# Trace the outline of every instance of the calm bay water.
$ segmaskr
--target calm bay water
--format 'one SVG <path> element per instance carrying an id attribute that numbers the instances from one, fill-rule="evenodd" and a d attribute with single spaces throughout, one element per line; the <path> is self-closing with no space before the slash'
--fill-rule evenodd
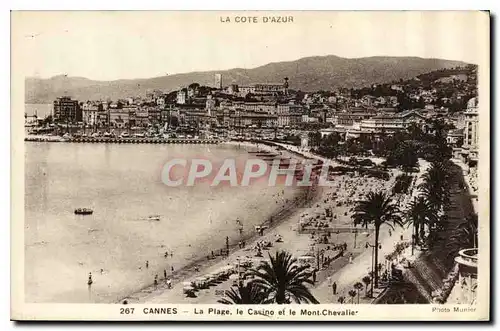
<path id="1" fill-rule="evenodd" d="M 233 242 L 238 240 L 237 217 L 243 222 L 246 233 L 278 209 L 284 198 L 275 196 L 283 187 L 268 187 L 263 180 L 245 188 L 210 187 L 207 183 L 193 187 L 168 187 L 161 181 L 161 171 L 166 160 L 173 157 L 204 157 L 216 162 L 235 157 L 239 163 L 252 156 L 243 150 L 227 146 L 177 145 L 142 145 L 39 143 L 25 143 L 25 285 L 26 302 L 112 302 L 153 282 L 155 274 L 163 276 L 163 269 L 180 268 L 190 260 L 206 256 L 212 250 L 222 248 L 228 235 Z M 74 215 L 74 208 L 91 207 L 95 214 L 88 216 Z M 87 280 L 89 271 L 93 273 L 94 283 L 89 291 Z M 161 222 L 149 221 L 146 217 L 161 214 Z M 291 197 L 297 192 L 289 188 L 285 192 L 285 197 Z M 175 252 L 173 257 L 163 258 L 166 250 Z M 145 268 L 145 260 L 149 260 L 149 269 Z"/>

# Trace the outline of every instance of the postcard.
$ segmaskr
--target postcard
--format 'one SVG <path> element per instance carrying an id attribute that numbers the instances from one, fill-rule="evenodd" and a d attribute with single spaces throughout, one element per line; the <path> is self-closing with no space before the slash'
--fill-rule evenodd
<path id="1" fill-rule="evenodd" d="M 11 320 L 208 321 L 225 320 L 390 321 L 488 321 L 490 317 L 490 229 L 489 194 L 490 167 L 489 12 L 479 11 L 237 11 L 12 11 L 12 53 L 11 117 L 12 121 Z"/>

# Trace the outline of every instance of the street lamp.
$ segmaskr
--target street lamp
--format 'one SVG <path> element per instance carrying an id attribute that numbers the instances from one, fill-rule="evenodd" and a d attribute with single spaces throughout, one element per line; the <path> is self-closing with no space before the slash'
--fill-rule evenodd
<path id="1" fill-rule="evenodd" d="M 370 243 L 366 242 L 365 246 L 366 248 L 370 247 L 372 248 L 372 252 L 371 271 L 371 275 L 372 279 L 371 284 L 371 294 L 373 297 L 374 283 L 375 275 L 374 270 L 375 268 L 374 263 L 375 249 L 376 245 L 371 245 Z M 379 249 L 381 249 L 381 244 L 379 244 Z"/>
<path id="2" fill-rule="evenodd" d="M 356 248 L 356 244 L 358 231 L 357 229 L 354 229 L 354 247 L 352 248 Z"/>

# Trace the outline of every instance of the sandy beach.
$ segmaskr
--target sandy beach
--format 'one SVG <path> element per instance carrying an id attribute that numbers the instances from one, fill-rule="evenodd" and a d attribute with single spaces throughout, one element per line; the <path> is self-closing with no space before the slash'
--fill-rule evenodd
<path id="1" fill-rule="evenodd" d="M 123 299 L 130 303 L 216 303 L 233 284 L 231 279 L 205 289 L 196 290 L 195 297 L 188 297 L 182 292 L 185 283 L 230 265 L 235 265 L 242 261 L 250 262 L 254 268 L 260 261 L 268 259 L 268 255 L 278 250 L 285 250 L 291 253 L 301 261 L 306 261 L 317 268 L 316 282 L 312 292 L 320 302 L 336 302 L 336 297 L 331 297 L 331 281 L 338 281 L 338 292 L 342 293 L 352 288 L 351 282 L 357 282 L 370 271 L 372 250 L 364 245 L 368 242 L 373 243 L 373 236 L 369 230 L 353 234 L 351 214 L 356 200 L 362 198 L 371 190 L 379 190 L 390 191 L 400 171 L 393 169 L 389 180 L 381 180 L 370 177 L 364 177 L 345 174 L 329 178 L 335 185 L 328 187 L 318 187 L 308 202 L 299 204 L 299 199 L 286 206 L 281 214 L 273 216 L 274 222 L 273 226 L 265 230 L 262 236 L 256 234 L 246 239 L 245 248 L 235 247 L 228 256 L 202 261 L 185 268 L 171 277 L 172 287 L 168 288 L 162 276 L 157 286 L 151 286 Z M 383 257 L 384 251 L 392 251 L 395 242 L 401 239 L 401 232 L 391 233 L 384 228 L 379 236 L 383 246 L 379 256 Z M 258 146 L 248 143 L 236 143 L 241 146 L 274 152 L 279 152 L 275 147 L 260 144 Z M 284 156 L 302 159 L 297 153 L 304 153 L 293 148 L 291 153 L 282 150 L 290 146 L 281 145 L 280 151 Z M 339 230 L 325 237 L 319 229 L 326 227 Z M 317 158 L 313 154 L 305 152 L 304 156 L 308 158 Z M 262 257 L 257 256 L 258 246 L 262 248 Z M 345 245 L 346 249 L 340 254 L 339 246 Z"/>

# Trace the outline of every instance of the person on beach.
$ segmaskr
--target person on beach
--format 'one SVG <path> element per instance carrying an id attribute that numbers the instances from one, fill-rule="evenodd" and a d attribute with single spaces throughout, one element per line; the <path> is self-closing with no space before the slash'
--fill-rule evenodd
<path id="1" fill-rule="evenodd" d="M 158 275 L 155 275 L 154 283 L 155 289 L 158 285 Z"/>
<path id="2" fill-rule="evenodd" d="M 332 287 L 333 295 L 336 295 L 337 293 L 337 286 L 336 282 L 333 282 Z"/>
<path id="3" fill-rule="evenodd" d="M 164 255 L 165 258 L 167 258 L 169 254 L 168 255 L 168 251 L 166 251 Z"/>
<path id="4" fill-rule="evenodd" d="M 89 273 L 88 280 L 87 284 L 88 282 L 88 286 L 91 286 L 93 282 L 92 277 L 92 275 L 90 271 Z"/>
<path id="5" fill-rule="evenodd" d="M 174 268 L 175 267 L 171 266 L 171 271 L 174 272 Z"/>
<path id="6" fill-rule="evenodd" d="M 164 280 L 165 279 L 167 278 L 167 273 L 165 268 L 163 272 L 164 276 Z"/>
<path id="7" fill-rule="evenodd" d="M 145 265 L 147 269 L 149 266 L 149 261 L 148 262 L 147 260 Z"/>

